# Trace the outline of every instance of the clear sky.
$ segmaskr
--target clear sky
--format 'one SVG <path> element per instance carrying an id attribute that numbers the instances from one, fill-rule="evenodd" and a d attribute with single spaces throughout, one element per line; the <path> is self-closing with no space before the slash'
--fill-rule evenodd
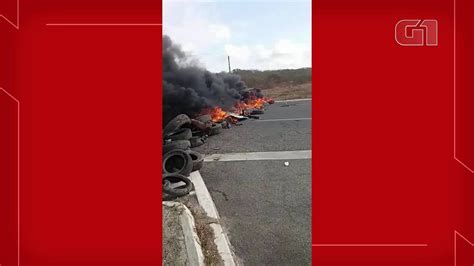
<path id="1" fill-rule="evenodd" d="M 231 57 L 232 68 L 265 70 L 274 69 L 311 67 L 311 0 L 219 0 L 164 0 L 163 28 L 164 34 L 168 35 L 186 51 L 196 57 L 202 65 L 214 72 L 227 71 L 227 54 Z"/>

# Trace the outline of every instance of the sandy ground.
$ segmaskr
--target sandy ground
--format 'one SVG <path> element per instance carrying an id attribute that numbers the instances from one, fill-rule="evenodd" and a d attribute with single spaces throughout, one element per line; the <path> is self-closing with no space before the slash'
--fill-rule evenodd
<path id="1" fill-rule="evenodd" d="M 179 219 L 180 210 L 174 207 L 162 206 L 163 213 L 163 217 L 162 221 L 163 225 L 163 265 L 190 265 L 187 259 L 187 253 L 186 253 L 184 236 Z"/>

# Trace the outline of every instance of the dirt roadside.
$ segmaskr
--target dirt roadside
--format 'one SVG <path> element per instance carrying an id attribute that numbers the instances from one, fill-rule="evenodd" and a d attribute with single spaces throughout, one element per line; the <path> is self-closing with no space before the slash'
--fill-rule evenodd
<path id="1" fill-rule="evenodd" d="M 188 196 L 181 198 L 176 201 L 184 204 L 191 212 L 195 220 L 196 231 L 200 241 L 204 257 L 204 261 L 205 265 L 211 265 L 213 266 L 224 265 L 222 260 L 219 254 L 217 246 L 214 241 L 215 237 L 214 232 L 210 225 L 210 224 L 218 222 L 207 216 L 202 208 L 197 201 L 194 195 L 188 195 Z"/>
<path id="2" fill-rule="evenodd" d="M 266 89 L 261 89 L 265 97 L 271 98 L 275 100 L 285 100 L 296 99 L 311 98 L 312 92 L 312 83 L 303 83 L 305 84 L 291 85 L 293 84 L 277 85 L 274 87 Z"/>

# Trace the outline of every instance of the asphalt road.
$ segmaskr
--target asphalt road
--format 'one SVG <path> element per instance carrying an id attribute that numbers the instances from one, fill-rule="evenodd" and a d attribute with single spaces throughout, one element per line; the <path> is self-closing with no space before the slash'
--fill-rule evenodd
<path id="1" fill-rule="evenodd" d="M 207 162 L 200 171 L 215 203 L 225 230 L 228 234 L 236 255 L 245 265 L 311 265 L 311 163 L 309 159 L 287 160 L 282 158 L 277 160 L 254 160 L 223 162 L 217 161 Z M 311 105 L 311 101 L 291 102 L 289 106 L 279 103 L 268 106 L 265 114 L 261 116 L 261 120 L 244 120 L 243 125 L 224 130 L 222 134 L 210 138 L 208 143 L 196 149 L 204 154 L 279 151 L 311 150 L 311 144 Z M 301 119 L 305 119 L 297 121 L 275 119 Z M 285 162 L 290 163 L 286 167 Z"/>
<path id="2" fill-rule="evenodd" d="M 207 143 L 194 149 L 203 154 L 268 151 L 280 151 L 311 150 L 311 120 L 307 119 L 311 117 L 311 101 L 300 101 L 302 102 L 277 103 L 267 106 L 265 114 L 260 115 L 260 119 L 249 119 L 245 121 L 239 126 L 234 126 L 230 129 L 224 129 L 222 134 L 210 137 Z M 301 120 L 291 120 L 293 119 L 303 119 Z"/>

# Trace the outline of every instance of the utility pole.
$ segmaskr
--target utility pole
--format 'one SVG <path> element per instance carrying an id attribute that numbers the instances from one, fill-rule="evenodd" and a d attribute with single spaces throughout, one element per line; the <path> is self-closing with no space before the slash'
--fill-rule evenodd
<path id="1" fill-rule="evenodd" d="M 233 72 L 231 70 L 230 60 L 230 56 L 228 56 L 228 63 L 229 73 Z"/>

